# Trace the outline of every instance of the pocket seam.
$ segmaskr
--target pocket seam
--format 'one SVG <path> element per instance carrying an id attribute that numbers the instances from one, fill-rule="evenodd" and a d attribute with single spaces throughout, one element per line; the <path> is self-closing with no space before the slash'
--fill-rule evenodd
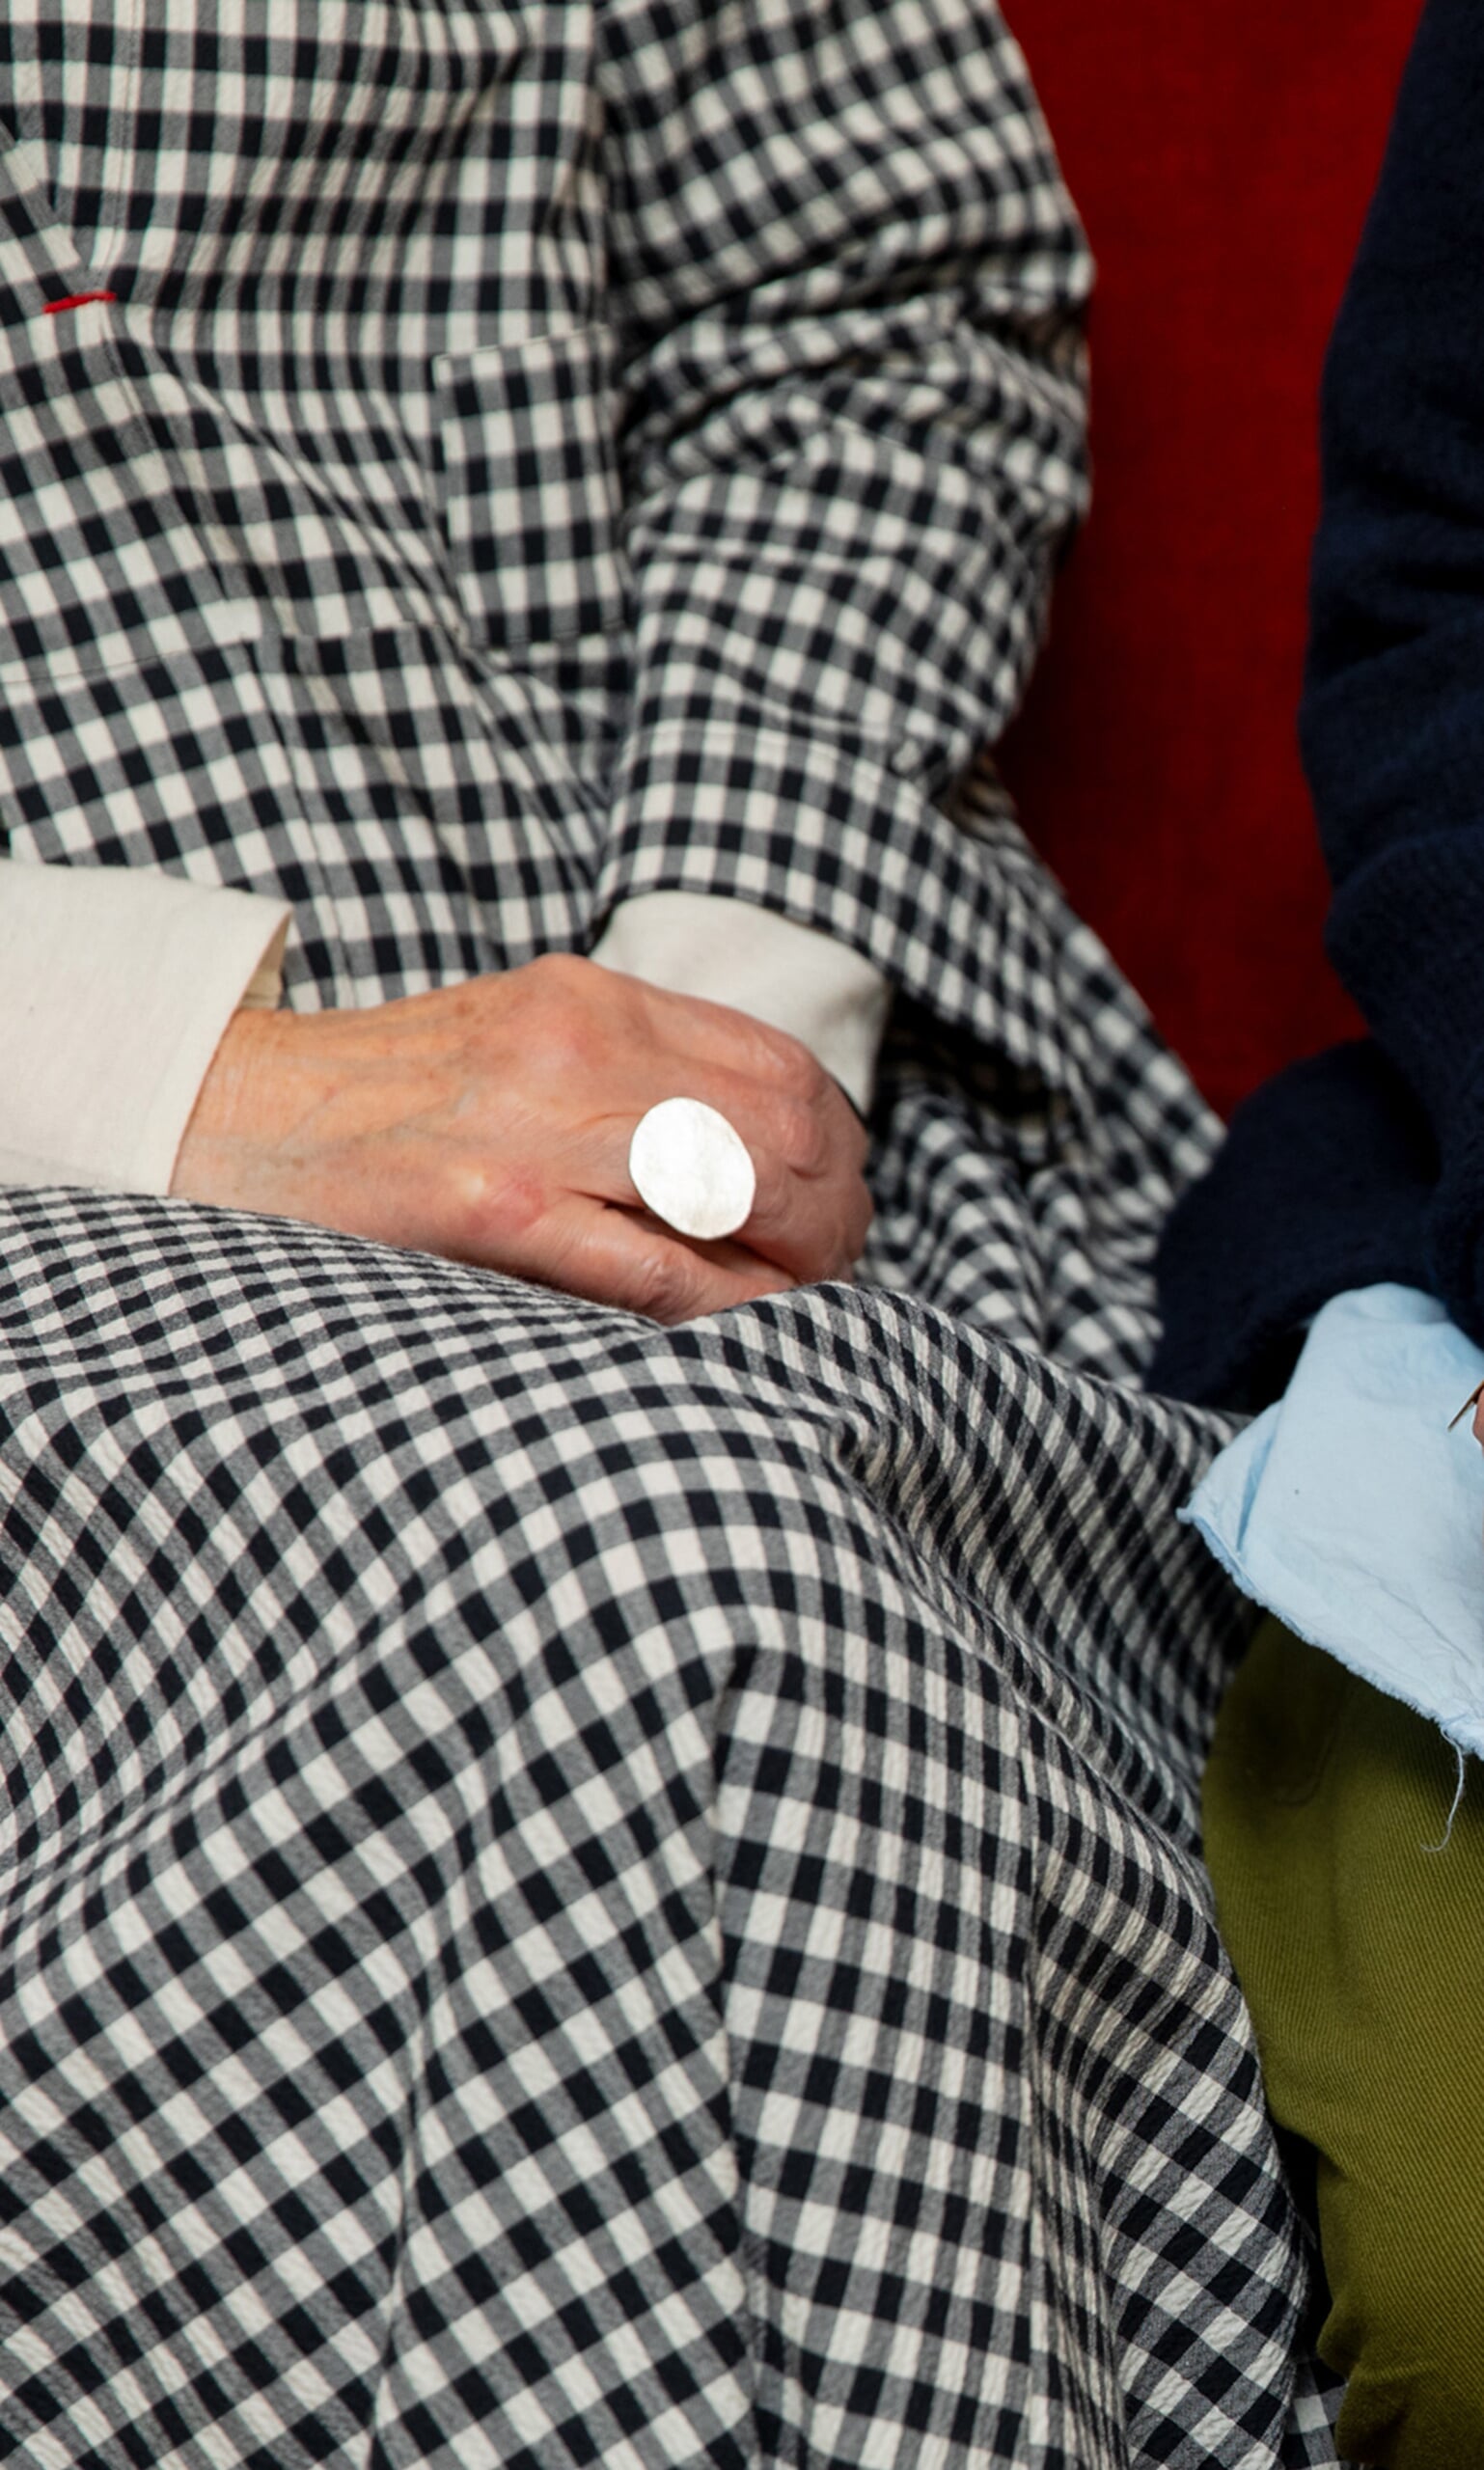
<path id="1" fill-rule="evenodd" d="M 627 623 L 630 589 L 619 535 L 620 502 L 612 435 L 614 331 L 598 320 L 566 328 L 542 328 L 461 352 L 434 355 L 431 370 L 441 464 L 442 527 L 465 620 L 478 643 L 497 652 L 611 634 Z M 503 554 L 492 509 L 486 520 L 487 563 L 478 561 L 481 533 L 474 519 L 461 532 L 454 511 L 502 499 L 515 511 L 516 521 Z M 487 485 L 480 490 L 457 475 L 481 470 Z M 524 403 L 517 399 L 523 373 L 536 392 Z M 469 408 L 457 406 L 460 387 L 469 391 Z M 551 382 L 543 402 L 538 383 L 543 377 Z M 544 554 L 530 554 L 531 541 L 544 544 Z M 536 436 L 544 413 L 548 434 Z"/>

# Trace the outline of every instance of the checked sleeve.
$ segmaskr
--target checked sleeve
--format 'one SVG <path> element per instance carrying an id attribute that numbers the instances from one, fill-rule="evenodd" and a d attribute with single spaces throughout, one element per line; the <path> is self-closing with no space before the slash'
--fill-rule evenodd
<path id="1" fill-rule="evenodd" d="M 1324 396 L 1325 502 L 1314 564 L 1312 643 L 1303 720 L 1305 752 L 1335 892 L 1327 933 L 1328 947 L 1389 1063 L 1422 1103 L 1438 1153 L 1439 1179 L 1427 1212 L 1426 1253 L 1430 1279 L 1470 1332 L 1484 1336 L 1484 23 L 1469 0 L 1430 0 L 1404 84 L 1385 168 L 1332 347 Z"/>
<path id="2" fill-rule="evenodd" d="M 1052 566 L 1085 503 L 1083 357 L 1079 321 L 1091 268 L 1016 46 L 986 0 L 899 0 L 864 12 L 815 0 L 746 10 L 692 4 L 664 12 L 624 0 L 605 17 L 610 281 L 627 404 L 620 448 L 636 628 L 634 698 L 616 770 L 604 905 L 667 891 L 737 896 L 837 938 L 929 1002 L 973 944 L 973 858 L 935 800 L 1011 715 L 1041 637 Z"/>

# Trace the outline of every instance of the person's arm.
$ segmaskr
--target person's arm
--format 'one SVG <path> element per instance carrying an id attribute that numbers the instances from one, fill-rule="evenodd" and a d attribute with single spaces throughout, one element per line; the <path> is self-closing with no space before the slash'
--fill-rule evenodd
<path id="1" fill-rule="evenodd" d="M 983 863 L 934 800 L 1012 711 L 1041 635 L 1052 566 L 1085 501 L 1083 353 L 1078 319 L 1091 269 L 1018 55 L 991 0 L 896 0 L 865 14 L 799 0 L 750 21 L 745 43 L 704 0 L 663 11 L 632 1 L 600 14 L 611 306 L 627 411 L 619 445 L 635 656 L 630 720 L 614 769 L 599 957 L 673 986 L 662 905 L 669 894 L 707 902 L 713 919 L 744 903 L 761 959 L 710 981 L 731 1005 L 764 1011 L 761 984 L 811 977 L 815 1011 L 774 1011 L 835 1060 L 811 1023 L 833 1016 L 863 1095 L 888 978 L 941 1009 L 958 949 L 970 946 Z M 207 1196 L 282 1193 L 310 1216 L 344 1210 L 358 1226 L 415 1225 L 441 1249 L 469 1247 L 417 1194 L 410 1213 L 354 1175 L 359 1121 L 344 1071 L 326 1107 L 311 1074 L 285 1113 L 290 1046 L 349 1066 L 350 1032 L 279 1024 L 229 1039 L 183 1149 L 179 1190 Z M 788 1229 L 782 1195 L 797 1187 L 773 1138 L 775 1223 L 745 1230 L 775 1270 L 809 1276 L 843 1259 L 845 1211 Z M 402 1106 L 379 1024 L 357 1038 L 378 1174 L 393 1166 L 411 1200 L 422 1128 L 394 1140 L 383 1109 Z M 625 1121 L 657 1094 L 686 1041 L 661 1036 L 632 1071 Z M 556 337 L 579 369 L 607 360 L 599 340 Z M 606 1136 L 602 1191 L 621 1195 L 621 1159 Z M 572 1076 L 557 1071 L 547 1105 L 563 1103 Z M 293 1124 L 290 1161 L 273 1130 L 280 1116 Z M 334 1127 L 322 1159 L 312 1155 L 317 1126 Z M 497 1060 L 509 1040 L 490 1022 Z"/>
<path id="2" fill-rule="evenodd" d="M 1091 266 L 1018 51 L 993 0 L 888 0 L 864 11 L 806 0 L 739 17 L 699 0 L 660 9 L 630 1 L 601 14 L 611 297 L 626 415 L 618 440 L 637 653 L 631 721 L 619 748 L 601 899 L 618 907 L 669 892 L 743 902 L 832 941 L 940 1010 L 954 921 L 975 918 L 974 852 L 934 801 L 1012 712 L 1042 635 L 1052 568 L 1086 498 L 1082 313 Z"/>
<path id="3" fill-rule="evenodd" d="M 1405 77 L 1385 166 L 1330 353 L 1324 391 L 1324 503 L 1314 560 L 1311 648 L 1302 722 L 1304 750 L 1335 893 L 1326 941 L 1385 1054 L 1422 1104 L 1440 1155 L 1441 1178 L 1429 1211 L 1428 1256 L 1438 1290 L 1470 1333 L 1484 1337 L 1484 16 L 1471 0 L 1429 0 Z"/>
<path id="4" fill-rule="evenodd" d="M 1429 0 L 1406 72 L 1383 170 L 1328 357 L 1323 393 L 1323 500 L 1313 560 L 1311 642 L 1302 716 L 1303 748 L 1334 893 L 1326 935 L 1330 953 L 1374 1034 L 1288 1068 L 1239 1108 L 1214 1167 L 1178 1203 L 1163 1237 L 1158 1269 L 1164 1333 L 1149 1374 L 1151 1386 L 1203 1402 L 1259 1407 L 1284 1386 L 1306 1318 L 1340 1289 L 1393 1279 L 1431 1286 L 1469 1333 L 1484 1339 L 1484 14 L 1471 0 Z"/>
<path id="5" fill-rule="evenodd" d="M 671 1320 L 850 1269 L 869 1216 L 861 1128 L 839 1089 L 799 1044 L 716 1006 L 654 998 L 589 961 L 540 961 L 401 1004 L 328 1013 L 235 1010 L 207 1063 L 216 1029 L 253 974 L 255 955 L 231 951 L 202 974 L 206 948 L 258 936 L 254 903 L 200 887 L 200 949 L 185 919 L 199 888 L 135 864 L 15 866 L 10 915 L 15 964 L 0 985 L 7 1090 L 0 1094 L 0 1147 L 11 1180 L 123 1186 L 261 1209 L 453 1254 Z M 158 354 L 148 326 L 96 281 L 56 214 L 45 159 L 15 146 L 0 152 L 0 423 L 8 514 L 0 546 L 0 735 L 5 739 L 0 824 L 41 854 L 99 856 L 152 843 L 151 820 L 186 818 L 230 873 L 239 835 L 247 868 L 299 791 L 270 709 L 235 693 L 234 663 L 264 628 L 249 579 L 213 535 L 192 485 L 196 406 Z M 647 1105 L 675 1091 L 678 1080 L 732 1115 L 754 1154 L 759 1196 L 743 1244 L 699 1247 L 644 1218 L 626 1169 L 628 1133 Z M 56 931 L 86 908 L 87 935 Z"/>
<path id="6" fill-rule="evenodd" d="M 614 293 L 634 413 L 624 434 L 638 649 L 633 719 L 618 766 L 605 903 L 624 931 L 656 892 L 748 903 L 938 1003 L 971 1004 L 964 967 L 984 869 L 932 797 L 1011 706 L 1039 631 L 1049 564 L 1083 494 L 1081 359 L 1074 319 L 1088 267 L 1013 47 L 992 7 L 955 0 L 878 11 L 865 28 L 799 0 L 730 54 L 710 14 L 618 6 L 602 13 Z M 574 962 L 351 1015 L 238 1016 L 224 1037 L 182 1141 L 174 1189 L 187 1196 L 273 1208 L 475 1258 L 611 1299 L 694 1311 L 849 1265 L 866 1222 L 859 1129 L 838 1092 L 798 1045 L 742 1018 L 644 998 L 632 978 Z M 761 1200 L 744 1244 L 719 1256 L 671 1241 L 634 1216 L 621 1139 L 639 1112 L 701 1057 L 758 1158 Z"/>

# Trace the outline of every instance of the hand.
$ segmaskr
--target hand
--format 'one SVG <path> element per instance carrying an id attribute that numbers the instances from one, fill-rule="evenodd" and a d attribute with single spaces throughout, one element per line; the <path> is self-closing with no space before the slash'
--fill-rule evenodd
<path id="1" fill-rule="evenodd" d="M 666 993 L 583 959 L 554 954 L 509 972 L 361 1010 L 237 1013 L 221 1042 L 180 1145 L 172 1191 L 187 1198 L 294 1218 L 498 1270 L 673 1323 L 817 1279 L 847 1276 L 859 1255 L 872 1211 L 864 1182 L 865 1133 L 841 1091 L 799 1042 L 725 1006 Z M 702 1245 L 678 1236 L 644 1211 L 627 1174 L 628 1143 L 640 1116 L 664 1097 L 697 1096 L 728 1115 L 750 1149 L 758 1175 L 755 1210 L 736 1240 Z"/>

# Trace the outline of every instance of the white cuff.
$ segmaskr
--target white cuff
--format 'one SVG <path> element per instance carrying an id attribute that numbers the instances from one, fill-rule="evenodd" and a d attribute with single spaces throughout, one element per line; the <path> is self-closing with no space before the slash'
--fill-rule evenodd
<path id="1" fill-rule="evenodd" d="M 891 985 L 870 962 L 836 939 L 754 904 L 722 895 L 664 892 L 640 895 L 616 909 L 591 957 L 599 963 L 672 992 L 721 1002 L 797 1037 L 839 1083 L 864 1115 L 870 1106 L 876 1060 L 890 1002 Z"/>
<path id="2" fill-rule="evenodd" d="M 225 1027 L 241 1002 L 275 1002 L 289 912 L 282 903 L 150 870 L 49 865 L 0 860 L 0 1027 L 7 1063 L 0 1088 L 0 1184 L 69 1183 L 99 1189 L 164 1194 L 170 1186 L 179 1142 Z"/>

